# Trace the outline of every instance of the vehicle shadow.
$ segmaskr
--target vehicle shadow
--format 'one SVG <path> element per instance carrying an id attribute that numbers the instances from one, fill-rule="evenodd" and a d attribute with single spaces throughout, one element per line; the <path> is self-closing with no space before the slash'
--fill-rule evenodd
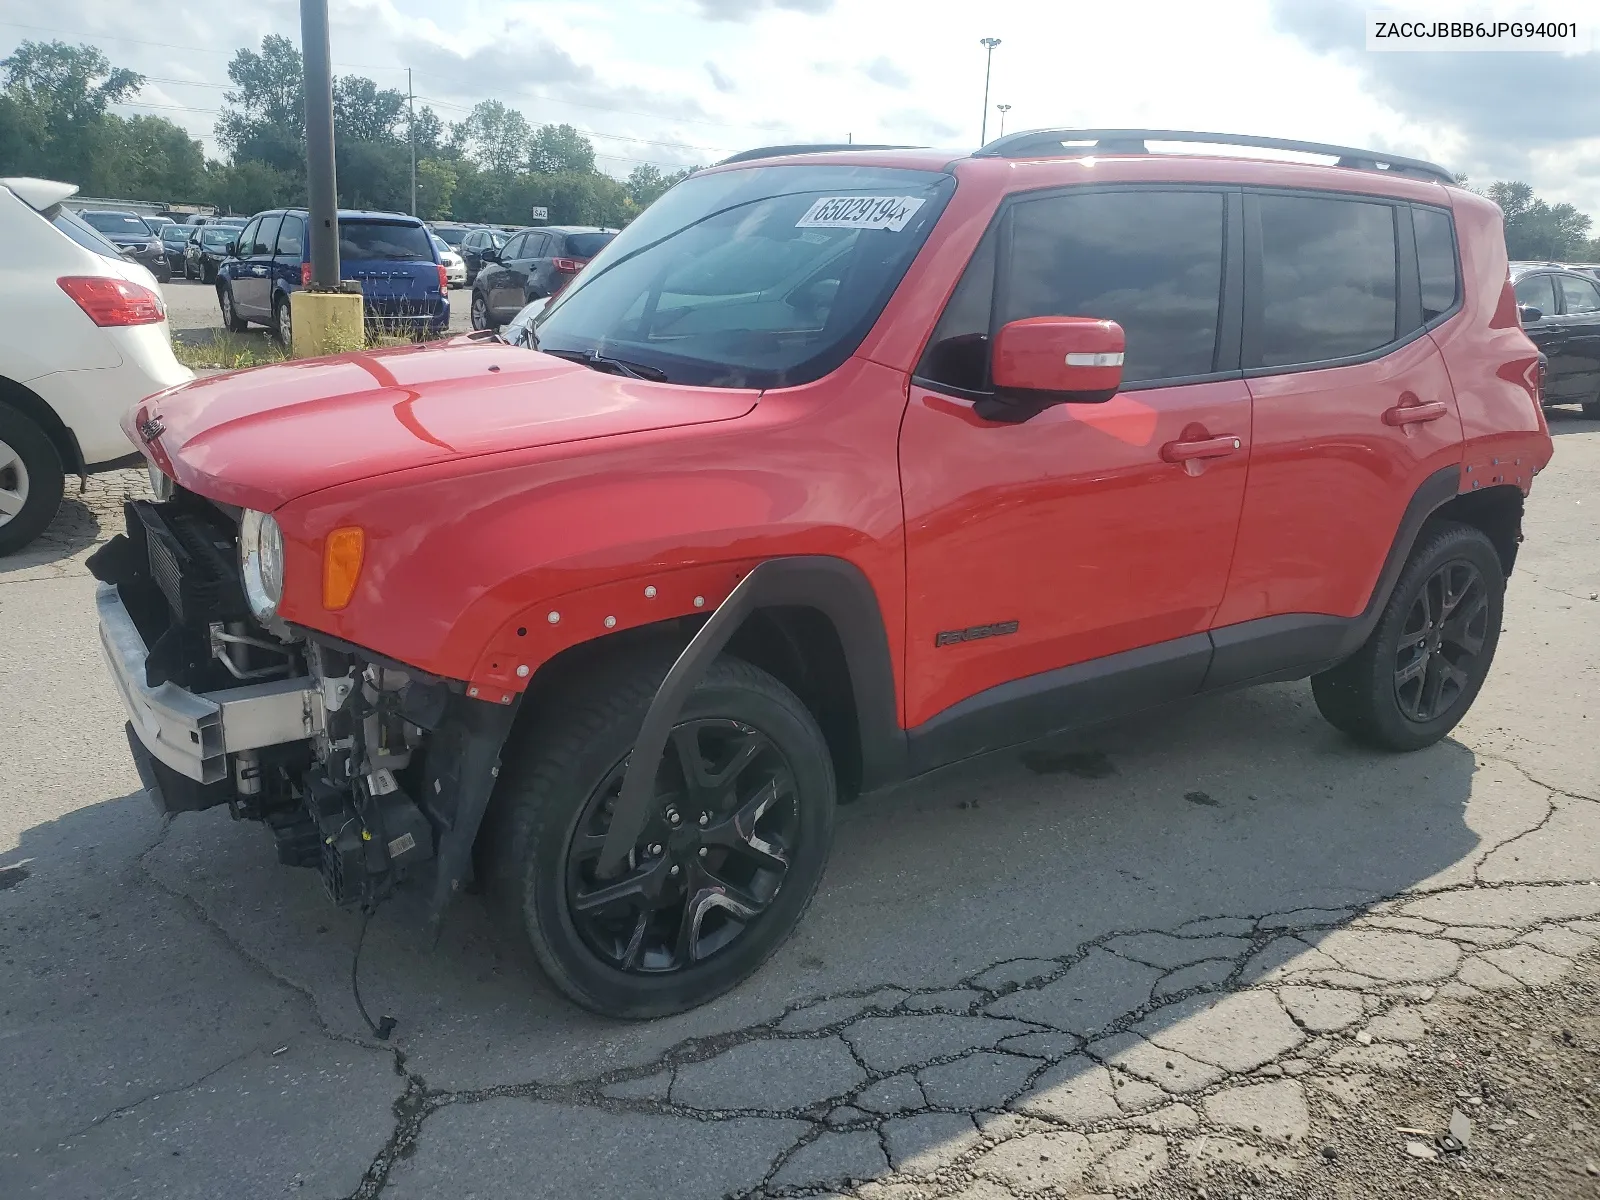
<path id="1" fill-rule="evenodd" d="M 1412 755 L 1381 755 L 1356 748 L 1322 723 L 1303 684 L 1277 685 L 1173 707 L 1093 734 L 991 755 L 867 799 L 840 811 L 833 860 L 809 916 L 777 955 L 736 991 L 690 1013 L 638 1025 L 598 1019 L 554 995 L 520 944 L 474 895 L 455 903 L 435 943 L 386 907 L 369 924 L 360 958 L 360 988 L 372 1015 L 393 1014 L 408 1068 L 440 1090 L 590 1080 L 594 1093 L 621 1074 L 647 1076 L 689 1048 L 772 1037 L 783 1014 L 818 1001 L 837 1002 L 841 1028 L 868 1005 L 846 1000 L 888 987 L 912 993 L 913 1006 L 1025 1021 L 1090 1037 L 1134 1027 L 1151 1037 L 1192 1010 L 1169 1001 L 1224 993 L 1252 982 L 1246 963 L 1273 939 L 1271 915 L 1302 938 L 1289 955 L 1311 949 L 1383 898 L 1471 881 L 1474 862 L 1524 815 L 1509 781 L 1453 740 Z M 45 1105 L 42 1078 L 22 1075 L 8 1135 L 49 1140 L 107 1097 L 106 1081 L 139 1074 L 148 1037 L 129 1049 L 90 1032 L 100 1025 L 172 1027 L 171 992 L 192 988 L 208 1005 L 206 1044 L 219 1056 L 232 1038 L 254 1045 L 260 997 L 225 995 L 205 960 L 218 935 L 244 960 L 252 989 L 280 984 L 300 994 L 331 1033 L 371 1040 L 350 988 L 360 918 L 329 905 L 313 872 L 276 867 L 269 837 L 219 810 L 180 817 L 164 828 L 138 795 L 92 804 L 24 831 L 17 852 L 0 858 L 0 925 L 7 950 L 50 960 L 47 980 L 31 979 L 13 1008 L 38 1014 L 0 1056 L 37 1053 L 30 1040 L 49 1039 L 62 1068 Z M 1119 934 L 1198 936 L 1213 926 L 1229 968 L 1181 987 L 1170 969 L 1107 953 L 1103 945 Z M 115 938 L 82 936 L 82 913 L 106 911 L 119 904 L 151 914 Z M 131 827 L 137 849 L 117 870 L 84 870 L 85 846 L 114 856 Z M 1100 1071 L 1090 1060 L 1073 1056 L 1053 1072 Z M 161 948 L 152 961 L 130 951 L 130 940 Z M 905 1066 L 952 1051 L 916 1051 Z M 93 998 L 73 981 L 97 979 Z M 118 752 L 108 730 L 101 751 Z"/>
<path id="2" fill-rule="evenodd" d="M 1600 421 L 1585 416 L 1577 406 L 1564 407 L 1558 406 L 1545 409 L 1545 415 L 1550 434 L 1555 437 L 1571 434 L 1600 431 Z"/>
<path id="3" fill-rule="evenodd" d="M 35 541 L 14 554 L 0 558 L 0 579 L 27 571 L 48 568 L 45 574 L 71 573 L 72 568 L 68 560 L 83 554 L 123 526 L 123 501 L 128 498 L 151 498 L 147 473 L 135 468 L 107 472 L 89 477 L 81 493 L 75 477 L 68 477 L 66 493 L 53 521 Z"/>

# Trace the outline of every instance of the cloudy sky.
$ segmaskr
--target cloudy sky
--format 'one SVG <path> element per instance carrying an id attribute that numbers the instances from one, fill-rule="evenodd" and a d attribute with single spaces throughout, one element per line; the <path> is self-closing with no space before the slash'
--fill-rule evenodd
<path id="1" fill-rule="evenodd" d="M 966 147 L 978 144 L 984 63 L 980 37 L 998 37 L 990 104 L 1009 103 L 1008 129 L 1048 126 L 1142 126 L 1247 132 L 1376 147 L 1436 160 L 1481 182 L 1520 177 L 1545 194 L 1600 213 L 1600 56 L 1533 53 L 1369 53 L 1363 0 L 1235 0 L 1209 5 L 1163 0 L 1108 5 L 1036 0 L 503 0 L 331 0 L 335 68 L 404 88 L 406 65 L 414 69 L 416 92 L 448 119 L 458 119 L 479 99 L 498 98 L 538 122 L 570 122 L 593 135 L 604 168 L 621 175 L 644 160 L 665 166 L 708 162 L 733 151 L 771 142 L 854 139 Z M 96 42 L 113 60 L 150 77 L 134 110 L 171 117 L 208 143 L 232 51 L 273 32 L 299 40 L 296 1 L 55 0 L 49 5 L 0 4 L 0 54 L 27 37 Z M 1588 21 L 1600 16 L 1600 0 L 1551 0 L 1544 15 Z M 1450 0 L 1414 0 L 1407 12 L 1460 18 L 1471 6 Z"/>

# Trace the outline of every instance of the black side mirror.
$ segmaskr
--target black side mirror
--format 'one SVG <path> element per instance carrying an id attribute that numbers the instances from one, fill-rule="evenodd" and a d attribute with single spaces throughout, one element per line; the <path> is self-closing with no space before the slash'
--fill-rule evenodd
<path id="1" fill-rule="evenodd" d="M 485 247 L 480 252 L 479 256 L 482 262 L 488 262 L 499 263 L 501 259 L 499 250 L 493 247 Z"/>
<path id="2" fill-rule="evenodd" d="M 1518 305 L 1519 320 L 1524 324 L 1535 322 L 1541 319 L 1544 315 L 1543 311 L 1537 307 L 1530 305 Z"/>
<path id="3" fill-rule="evenodd" d="M 228 242 L 225 249 L 227 256 L 236 257 L 239 253 L 239 243 L 237 239 L 233 239 Z"/>

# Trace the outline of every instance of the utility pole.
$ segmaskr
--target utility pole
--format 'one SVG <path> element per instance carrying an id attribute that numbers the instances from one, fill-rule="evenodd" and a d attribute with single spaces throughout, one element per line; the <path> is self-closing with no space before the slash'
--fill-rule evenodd
<path id="1" fill-rule="evenodd" d="M 989 107 L 990 76 L 992 64 L 992 54 L 994 49 L 1001 44 L 1001 39 L 990 37 L 980 39 L 980 43 L 987 48 L 982 120 L 980 139 L 980 146 L 986 143 L 987 116 Z"/>
<path id="2" fill-rule="evenodd" d="M 1010 110 L 1012 106 L 1008 104 L 998 104 L 994 107 L 1000 112 L 1000 129 L 999 133 L 1003 138 L 1005 131 L 1005 127 L 1006 115 Z"/>
<path id="3" fill-rule="evenodd" d="M 408 83 L 408 139 L 410 143 L 410 214 L 415 217 L 417 210 L 416 149 L 415 133 L 414 98 L 412 83 L 412 69 L 407 67 Z"/>
<path id="4" fill-rule="evenodd" d="M 330 44 L 328 26 L 328 0 L 300 0 L 306 124 L 307 174 L 310 223 L 311 285 L 321 290 L 339 291 L 340 277 Z"/>

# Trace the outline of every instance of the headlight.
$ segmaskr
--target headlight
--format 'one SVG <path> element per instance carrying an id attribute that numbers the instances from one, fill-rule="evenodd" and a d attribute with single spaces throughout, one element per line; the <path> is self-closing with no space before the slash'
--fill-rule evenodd
<path id="1" fill-rule="evenodd" d="M 282 596 L 284 573 L 283 547 L 281 531 L 273 516 L 251 510 L 245 510 L 241 522 L 239 548 L 243 585 L 250 608 L 258 620 L 266 620 L 274 616 Z"/>

